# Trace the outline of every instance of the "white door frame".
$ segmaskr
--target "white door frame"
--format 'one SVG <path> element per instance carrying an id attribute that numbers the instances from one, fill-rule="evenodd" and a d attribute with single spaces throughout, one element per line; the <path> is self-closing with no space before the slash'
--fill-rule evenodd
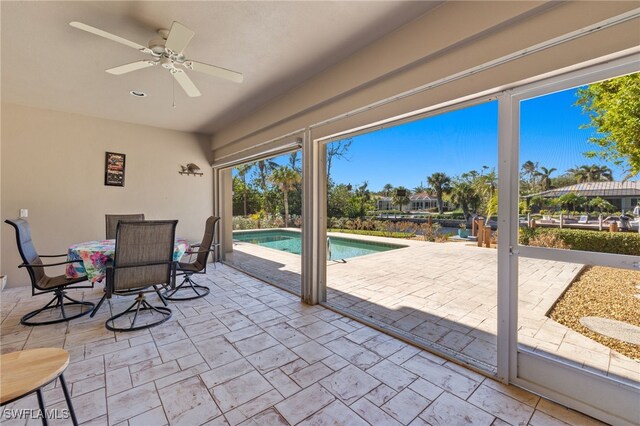
<path id="1" fill-rule="evenodd" d="M 518 229 L 520 102 L 527 99 L 631 73 L 640 71 L 640 54 L 634 54 L 629 56 L 506 91 L 499 98 L 499 160 L 500 226 L 509 231 L 499 234 L 498 273 L 498 369 L 500 378 L 553 399 L 563 404 L 613 424 L 635 424 L 640 417 L 639 404 L 640 388 L 563 362 L 540 354 L 518 349 L 517 323 L 518 319 L 518 258 L 523 257 L 631 269 L 640 269 L 639 256 L 612 254 L 520 246 L 518 242 Z"/>

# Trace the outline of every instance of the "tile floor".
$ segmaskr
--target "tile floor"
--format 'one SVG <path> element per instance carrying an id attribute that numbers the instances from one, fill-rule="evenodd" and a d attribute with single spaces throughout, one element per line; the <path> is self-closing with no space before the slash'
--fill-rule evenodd
<path id="1" fill-rule="evenodd" d="M 44 297 L 31 297 L 29 288 L 9 289 L 1 293 L 2 352 L 39 347 L 65 347 L 71 354 L 71 362 L 65 374 L 71 389 L 73 402 L 80 422 L 87 425 L 295 425 L 504 425 L 592 425 L 600 422 L 517 388 L 504 385 L 374 330 L 322 307 L 302 304 L 297 297 L 248 276 L 228 266 L 219 265 L 197 280 L 211 287 L 211 293 L 204 299 L 169 304 L 174 312 L 172 319 L 157 327 L 130 333 L 115 333 L 104 329 L 104 322 L 110 314 L 110 305 L 105 305 L 95 318 L 84 317 L 69 323 L 37 327 L 26 327 L 19 324 L 19 318 L 25 313 L 43 304 Z M 51 383 L 44 392 L 47 408 L 66 408 L 60 387 Z M 36 398 L 32 395 L 2 409 L 37 408 Z M 99 285 L 93 290 L 83 292 L 85 300 L 98 301 L 102 289 Z M 2 425 L 40 424 L 39 420 L 7 420 L 3 418 Z M 117 312 L 131 302 L 128 298 L 114 302 L 112 309 Z M 53 421 L 52 424 L 67 424 L 71 421 Z M 82 290 L 74 290 L 77 298 Z"/>
<path id="2" fill-rule="evenodd" d="M 422 241 L 402 240 L 409 247 L 348 259 L 347 263 L 329 262 L 327 269 L 327 300 L 329 304 L 382 327 L 392 329 L 442 353 L 490 373 L 496 372 L 497 296 L 497 251 L 461 243 L 436 244 Z M 590 339 L 548 318 L 546 314 L 584 265 L 524 258 L 519 261 L 519 343 L 530 350 L 561 359 L 580 367 L 608 375 L 636 387 L 640 386 L 640 363 Z M 293 291 L 300 290 L 300 256 L 248 243 L 234 243 L 234 252 L 228 259 L 267 281 L 276 282 Z M 398 243 L 395 239 L 349 235 L 350 238 Z"/>

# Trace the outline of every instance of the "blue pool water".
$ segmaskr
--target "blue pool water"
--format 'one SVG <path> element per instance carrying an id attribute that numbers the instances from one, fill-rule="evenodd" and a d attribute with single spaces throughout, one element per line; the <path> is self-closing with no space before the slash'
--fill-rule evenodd
<path id="1" fill-rule="evenodd" d="M 293 231 L 277 230 L 260 230 L 256 231 L 251 231 L 233 232 L 233 236 L 234 240 L 255 244 L 286 252 L 297 254 L 301 254 L 301 234 Z M 358 240 L 340 237 L 330 237 L 331 255 L 330 260 L 338 260 L 345 259 L 402 248 L 407 246 L 401 245 L 362 241 Z"/>

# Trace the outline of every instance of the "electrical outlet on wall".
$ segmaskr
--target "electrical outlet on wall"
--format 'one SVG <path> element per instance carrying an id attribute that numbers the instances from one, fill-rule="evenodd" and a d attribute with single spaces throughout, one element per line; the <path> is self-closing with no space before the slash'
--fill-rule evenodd
<path id="1" fill-rule="evenodd" d="M 27 218 L 28 216 L 28 209 L 20 209 L 19 216 L 21 218 Z"/>

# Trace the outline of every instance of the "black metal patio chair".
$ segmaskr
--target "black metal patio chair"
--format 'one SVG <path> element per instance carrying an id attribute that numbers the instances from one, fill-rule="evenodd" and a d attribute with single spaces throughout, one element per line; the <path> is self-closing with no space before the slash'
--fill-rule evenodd
<path id="1" fill-rule="evenodd" d="M 74 260 L 47 264 L 43 264 L 41 258 L 67 257 L 67 254 L 51 255 L 38 255 L 32 240 L 29 223 L 23 219 L 19 218 L 4 221 L 15 228 L 17 247 L 23 262 L 19 267 L 27 269 L 32 285 L 32 296 L 48 293 L 54 293 L 53 299 L 43 307 L 24 315 L 21 319 L 22 324 L 32 326 L 53 324 L 71 320 L 87 314 L 93 310 L 94 304 L 90 302 L 79 301 L 68 296 L 65 290 L 75 284 L 87 281 L 87 276 L 68 279 L 65 275 L 51 276 L 46 275 L 44 269 L 48 267 L 66 265 L 66 264 L 82 262 L 81 260 Z M 36 317 L 45 312 L 51 319 L 38 321 Z M 75 286 L 72 288 L 93 288 L 93 284 L 84 286 Z M 79 308 L 80 312 L 72 313 L 68 311 Z M 56 315 L 55 310 L 59 310 L 59 315 Z"/>
<path id="2" fill-rule="evenodd" d="M 120 221 L 117 226 L 114 262 L 107 267 L 105 293 L 106 299 L 111 299 L 113 295 L 128 295 L 137 294 L 135 301 L 131 306 L 124 311 L 109 318 L 106 322 L 106 328 L 115 331 L 132 331 L 158 325 L 168 320 L 173 313 L 159 291 L 158 287 L 166 286 L 175 287 L 176 266 L 173 257 L 175 234 L 175 230 L 178 220 L 170 221 Z M 145 293 L 156 292 L 165 306 L 153 306 L 145 299 Z M 147 317 L 147 321 L 140 325 L 139 318 L 140 313 Z M 119 318 L 126 326 L 115 325 Z M 134 314 L 132 319 L 128 314 Z"/>
<path id="3" fill-rule="evenodd" d="M 145 214 L 105 214 L 106 230 L 106 239 L 115 239 L 116 235 L 117 225 L 120 220 L 130 221 L 139 220 L 145 220 Z"/>
<path id="4" fill-rule="evenodd" d="M 216 226 L 220 218 L 212 216 L 206 219 L 204 236 L 200 244 L 195 244 L 191 247 L 198 250 L 189 250 L 184 254 L 191 255 L 197 254 L 194 262 L 187 263 L 179 262 L 178 267 L 179 275 L 185 276 L 183 281 L 173 289 L 169 289 L 165 291 L 164 296 L 167 300 L 175 301 L 196 299 L 206 296 L 211 291 L 208 287 L 197 284 L 191 278 L 193 274 L 202 274 L 206 273 L 207 261 L 210 253 L 214 253 L 217 245 L 214 243 Z"/>

